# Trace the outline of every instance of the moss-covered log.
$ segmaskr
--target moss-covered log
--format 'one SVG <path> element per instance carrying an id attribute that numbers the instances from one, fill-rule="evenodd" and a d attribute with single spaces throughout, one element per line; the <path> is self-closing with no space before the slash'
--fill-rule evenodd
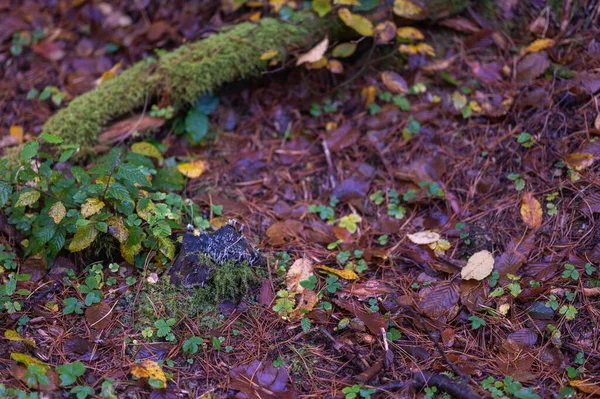
<path id="1" fill-rule="evenodd" d="M 267 69 L 269 61 L 261 60 L 261 55 L 270 50 L 278 50 L 279 57 L 284 57 L 290 47 L 310 45 L 315 38 L 322 37 L 325 22 L 310 13 L 297 13 L 294 21 L 286 22 L 264 17 L 259 23 L 241 23 L 203 40 L 182 46 L 175 50 L 160 56 L 156 62 L 141 61 L 117 76 L 101 84 L 93 90 L 78 97 L 46 122 L 42 131 L 61 136 L 66 144 L 94 145 L 99 133 L 110 121 L 128 114 L 161 95 L 168 95 L 171 103 L 175 105 L 191 103 L 202 94 L 218 89 L 222 84 L 258 74 Z"/>

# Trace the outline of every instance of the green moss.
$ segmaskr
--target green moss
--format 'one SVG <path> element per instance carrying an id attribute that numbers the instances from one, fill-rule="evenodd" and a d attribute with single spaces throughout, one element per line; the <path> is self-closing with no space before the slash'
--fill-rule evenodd
<path id="1" fill-rule="evenodd" d="M 247 294 L 250 285 L 257 280 L 251 266 L 246 262 L 241 263 L 233 261 L 228 262 L 221 266 L 215 265 L 207 256 L 204 263 L 215 270 L 211 280 L 203 287 L 189 288 L 173 286 L 170 282 L 170 278 L 165 274 L 157 284 L 146 284 L 140 295 L 136 311 L 139 326 L 151 325 L 160 318 L 174 317 L 178 320 L 184 317 L 196 319 L 200 324 L 207 328 L 216 327 L 212 323 L 218 322 L 213 316 L 203 317 L 218 312 L 218 304 L 226 300 L 238 302 Z"/>
<path id="2" fill-rule="evenodd" d="M 322 36 L 320 30 L 326 23 L 310 13 L 297 13 L 293 23 L 264 18 L 258 24 L 240 23 L 225 31 L 200 41 L 182 46 L 174 51 L 164 54 L 155 62 L 141 61 L 114 78 L 103 83 L 93 90 L 74 99 L 70 104 L 48 120 L 44 126 L 43 132 L 60 135 L 66 144 L 75 144 L 90 146 L 96 143 L 98 134 L 111 120 L 127 115 L 147 104 L 147 109 L 158 98 L 167 97 L 173 105 L 190 104 L 203 93 L 214 91 L 225 83 L 256 75 L 267 69 L 269 61 L 260 60 L 261 55 L 272 49 L 278 50 L 282 61 L 289 46 L 304 46 Z"/>

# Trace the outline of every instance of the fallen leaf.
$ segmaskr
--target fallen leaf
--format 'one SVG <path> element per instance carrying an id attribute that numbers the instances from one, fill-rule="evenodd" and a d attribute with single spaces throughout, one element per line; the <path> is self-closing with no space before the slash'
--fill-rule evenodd
<path id="1" fill-rule="evenodd" d="M 287 398 L 291 399 L 297 397 L 294 387 L 293 381 L 291 381 L 286 367 L 275 368 L 272 361 L 262 362 L 258 360 L 254 360 L 250 364 L 240 365 L 231 370 L 230 375 L 231 379 L 230 388 L 241 392 L 237 396 L 253 399 L 280 399 Z"/>
<path id="2" fill-rule="evenodd" d="M 540 76 L 550 65 L 550 61 L 546 52 L 545 51 L 528 54 L 519 61 L 517 65 L 517 83 L 526 83 Z"/>
<path id="3" fill-rule="evenodd" d="M 424 9 L 418 5 L 415 4 L 410 1 L 406 0 L 394 0 L 393 11 L 397 16 L 408 19 L 419 20 L 423 18 Z"/>
<path id="4" fill-rule="evenodd" d="M 537 229 L 541 226 L 542 222 L 542 209 L 540 204 L 538 200 L 534 198 L 533 193 L 525 193 L 523 196 L 520 211 L 521 216 L 525 224 L 532 229 Z"/>
<path id="5" fill-rule="evenodd" d="M 300 296 L 297 301 L 297 305 L 290 315 L 290 320 L 297 321 L 304 317 L 306 313 L 312 311 L 315 305 L 318 303 L 319 299 L 317 295 L 314 291 L 309 289 L 305 289 Z"/>
<path id="6" fill-rule="evenodd" d="M 440 234 L 430 231 L 423 231 L 416 233 L 407 235 L 410 241 L 416 244 L 423 245 L 434 243 L 440 240 Z"/>
<path id="7" fill-rule="evenodd" d="M 66 214 L 66 209 L 64 205 L 60 200 L 52 205 L 48 212 L 48 214 L 53 220 L 57 225 L 60 223 Z"/>
<path id="8" fill-rule="evenodd" d="M 156 362 L 152 360 L 146 359 L 139 363 L 134 364 L 131 370 L 131 374 L 138 378 L 150 378 L 158 380 L 162 382 L 166 387 L 166 376 L 160 365 Z"/>
<path id="9" fill-rule="evenodd" d="M 343 66 L 340 61 L 332 59 L 333 60 L 328 60 L 327 64 L 327 68 L 333 73 L 338 74 L 340 74 L 344 72 Z"/>
<path id="10" fill-rule="evenodd" d="M 370 20 L 358 14 L 354 14 L 346 8 L 342 8 L 338 10 L 338 14 L 341 20 L 349 27 L 353 29 L 361 35 L 364 36 L 374 36 L 374 29 L 372 24 Z"/>
<path id="11" fill-rule="evenodd" d="M 396 25 L 391 21 L 384 21 L 378 24 L 377 24 L 375 28 L 375 32 L 377 39 L 376 44 L 385 44 L 391 42 L 396 36 Z"/>
<path id="12" fill-rule="evenodd" d="M 13 330 L 6 330 L 4 334 L 4 337 L 11 341 L 21 341 L 35 348 L 36 346 L 35 342 L 31 339 L 23 338 L 17 331 Z"/>
<path id="13" fill-rule="evenodd" d="M 537 39 L 526 47 L 527 48 L 522 49 L 520 54 L 523 55 L 530 53 L 533 53 L 541 51 L 551 47 L 555 45 L 555 41 L 552 39 Z"/>
<path id="14" fill-rule="evenodd" d="M 261 55 L 260 59 L 264 61 L 269 60 L 277 56 L 279 52 L 277 51 L 279 50 L 269 50 Z"/>
<path id="15" fill-rule="evenodd" d="M 87 218 L 95 214 L 99 211 L 105 206 L 104 202 L 96 198 L 88 198 L 85 203 L 81 205 L 81 213 L 82 217 Z"/>
<path id="16" fill-rule="evenodd" d="M 23 139 L 24 131 L 23 127 L 18 125 L 11 125 L 9 129 L 10 134 L 11 136 L 16 138 L 18 144 L 19 144 L 23 143 Z"/>
<path id="17" fill-rule="evenodd" d="M 32 190 L 22 193 L 19 197 L 19 198 L 14 206 L 17 207 L 23 207 L 28 206 L 33 204 L 39 199 L 41 195 L 39 191 Z"/>
<path id="18" fill-rule="evenodd" d="M 304 224 L 297 220 L 290 220 L 292 219 L 284 221 L 275 223 L 270 226 L 264 234 L 269 238 L 269 244 L 276 246 L 284 244 L 288 240 L 295 238 L 303 232 L 304 228 Z"/>
<path id="19" fill-rule="evenodd" d="M 460 298 L 456 285 L 450 282 L 442 282 L 435 285 L 430 285 L 422 289 L 419 293 L 421 299 L 419 302 L 419 307 L 428 317 L 437 322 L 446 323 L 455 317 L 459 310 L 458 302 Z"/>
<path id="20" fill-rule="evenodd" d="M 493 270 L 494 266 L 494 257 L 490 252 L 486 250 L 481 251 L 477 252 L 470 257 L 466 265 L 462 268 L 461 273 L 461 278 L 464 280 L 470 280 L 472 279 L 480 281 L 490 275 Z"/>
<path id="21" fill-rule="evenodd" d="M 305 63 L 314 63 L 322 59 L 326 51 L 329 44 L 329 40 L 327 36 L 325 38 L 309 51 L 306 53 L 298 57 L 296 64 L 296 67 Z"/>
<path id="22" fill-rule="evenodd" d="M 21 266 L 20 274 L 21 273 L 30 275 L 30 281 L 35 282 L 42 280 L 46 276 L 47 272 L 47 261 L 43 255 L 34 255 L 27 258 Z"/>
<path id="23" fill-rule="evenodd" d="M 374 104 L 377 93 L 377 89 L 375 86 L 369 85 L 371 86 L 366 86 L 361 89 L 361 96 L 366 103 L 367 104 Z"/>
<path id="24" fill-rule="evenodd" d="M 600 395 L 600 386 L 593 382 L 594 381 L 586 380 L 588 381 L 582 380 L 570 380 L 569 383 L 571 386 L 576 388 L 582 392 L 593 395 Z"/>
<path id="25" fill-rule="evenodd" d="M 202 175 L 206 168 L 206 163 L 201 160 L 197 160 L 192 162 L 184 163 L 177 165 L 177 170 L 185 176 L 192 179 L 197 178 Z"/>
<path id="26" fill-rule="evenodd" d="M 359 277 L 353 270 L 347 269 L 337 269 L 326 266 L 318 266 L 314 267 L 316 268 L 335 275 L 343 279 L 348 280 L 355 280 L 359 278 Z"/>
<path id="27" fill-rule="evenodd" d="M 112 320 L 112 309 L 110 305 L 104 302 L 102 302 L 93 304 L 86 309 L 85 313 L 85 317 L 86 321 L 90 324 L 90 327 L 100 330 L 107 328 L 110 324 Z"/>
<path id="28" fill-rule="evenodd" d="M 595 160 L 594 155 L 590 153 L 576 152 L 565 156 L 565 162 L 569 168 L 574 169 L 577 171 L 581 171 L 587 168 L 593 164 Z"/>
<path id="29" fill-rule="evenodd" d="M 129 237 L 129 231 L 126 227 L 121 217 L 114 216 L 109 218 L 107 222 L 108 226 L 108 233 L 117 239 L 121 243 L 125 243 Z"/>
<path id="30" fill-rule="evenodd" d="M 310 259 L 306 258 L 300 258 L 295 261 L 287 272 L 286 279 L 287 290 L 290 294 L 294 293 L 298 294 L 303 292 L 306 289 L 300 285 L 300 282 L 308 280 L 310 276 L 313 276 L 313 263 Z"/>
<path id="31" fill-rule="evenodd" d="M 594 126 L 596 130 L 600 130 L 600 114 L 598 114 L 595 119 L 594 122 Z"/>
<path id="32" fill-rule="evenodd" d="M 407 54 L 421 54 L 426 55 L 435 56 L 435 52 L 432 46 L 426 43 L 420 43 L 418 44 L 408 44 L 410 45 L 402 44 L 399 48 L 399 52 Z"/>
<path id="33" fill-rule="evenodd" d="M 119 61 L 118 63 L 114 65 L 111 69 L 103 73 L 101 77 L 96 81 L 96 85 L 99 85 L 104 82 L 113 78 L 121 67 L 122 65 L 122 61 Z"/>
<path id="34" fill-rule="evenodd" d="M 395 94 L 404 94 L 409 92 L 408 86 L 405 80 L 402 76 L 395 72 L 389 71 L 384 71 L 381 75 L 382 81 L 386 87 L 389 91 Z"/>
<path id="35" fill-rule="evenodd" d="M 411 40 L 422 40 L 424 39 L 424 35 L 417 29 L 413 27 L 401 27 L 396 30 L 396 34 L 398 38 L 402 39 Z"/>

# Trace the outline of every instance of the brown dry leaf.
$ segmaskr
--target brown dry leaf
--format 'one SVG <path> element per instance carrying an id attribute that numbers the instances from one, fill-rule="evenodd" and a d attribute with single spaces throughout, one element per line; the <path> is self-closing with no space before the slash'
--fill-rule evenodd
<path id="1" fill-rule="evenodd" d="M 295 261 L 290 268 L 287 273 L 286 278 L 286 283 L 288 292 L 298 294 L 303 293 L 305 289 L 299 283 L 306 280 L 311 276 L 313 276 L 313 263 L 310 259 L 306 258 L 300 258 Z"/>
<path id="2" fill-rule="evenodd" d="M 550 66 L 550 61 L 546 52 L 542 51 L 543 52 L 530 53 L 523 57 L 517 64 L 517 83 L 525 83 L 534 79 L 543 74 L 546 69 Z"/>
<path id="3" fill-rule="evenodd" d="M 20 274 L 21 273 L 30 275 L 30 281 L 35 282 L 39 281 L 45 277 L 47 273 L 47 262 L 44 256 L 40 255 L 29 256 L 21 266 Z"/>
<path id="4" fill-rule="evenodd" d="M 424 10 L 422 7 L 410 1 L 406 0 L 395 0 L 394 2 L 393 11 L 397 16 L 408 19 L 419 20 L 423 18 Z"/>
<path id="5" fill-rule="evenodd" d="M 374 36 L 374 29 L 372 24 L 370 20 L 361 15 L 350 12 L 347 8 L 342 8 L 338 10 L 338 14 L 341 20 L 349 27 L 353 29 L 361 35 L 364 36 Z"/>
<path id="6" fill-rule="evenodd" d="M 329 44 L 329 39 L 326 37 L 309 51 L 306 53 L 299 56 L 297 60 L 296 65 L 297 66 L 301 65 L 305 63 L 313 63 L 317 62 L 322 59 L 326 51 Z"/>
<path id="7" fill-rule="evenodd" d="M 52 218 L 55 223 L 55 224 L 59 224 L 62 220 L 66 214 L 66 209 L 64 205 L 60 200 L 52 205 L 48 212 L 48 215 Z"/>
<path id="8" fill-rule="evenodd" d="M 522 202 L 520 212 L 522 218 L 526 225 L 532 229 L 537 229 L 541 226 L 542 222 L 542 215 L 543 215 L 541 206 L 538 200 L 534 198 L 533 193 L 526 193 L 523 195 Z"/>
<path id="9" fill-rule="evenodd" d="M 595 119 L 594 122 L 594 126 L 596 130 L 600 130 L 600 114 L 598 114 Z"/>
<path id="10" fill-rule="evenodd" d="M 81 213 L 82 217 L 87 218 L 95 214 L 103 208 L 104 208 L 105 204 L 100 200 L 96 198 L 88 198 L 85 203 L 81 205 Z"/>
<path id="11" fill-rule="evenodd" d="M 381 296 L 393 292 L 393 288 L 382 281 L 376 280 L 370 280 L 363 283 L 355 283 L 344 288 L 343 293 L 352 296 L 356 296 L 360 300 L 364 300 L 370 298 Z"/>
<path id="12" fill-rule="evenodd" d="M 577 171 L 581 171 L 587 168 L 593 164 L 595 160 L 595 158 L 593 154 L 581 152 L 575 152 L 565 156 L 565 162 L 569 168 L 574 169 Z"/>
<path id="13" fill-rule="evenodd" d="M 112 320 L 112 309 L 110 305 L 104 302 L 93 304 L 86 309 L 85 313 L 85 317 L 86 321 L 90 324 L 90 327 L 100 330 L 107 328 L 110 324 Z"/>
<path id="14" fill-rule="evenodd" d="M 600 386 L 593 382 L 594 381 L 584 380 L 572 380 L 569 382 L 571 386 L 576 388 L 582 392 L 593 395 L 600 395 Z"/>
<path id="15" fill-rule="evenodd" d="M 409 92 L 408 86 L 405 80 L 402 76 L 395 72 L 390 71 L 382 72 L 381 77 L 382 81 L 386 87 L 389 91 L 395 94 L 404 94 Z"/>
<path id="16" fill-rule="evenodd" d="M 432 286 L 431 285 L 424 288 L 419 292 L 421 299 L 419 302 L 419 308 L 429 317 L 434 320 L 444 323 L 449 321 L 455 317 L 459 310 L 458 302 L 460 297 L 456 285 L 449 282 L 443 282 Z"/>
<path id="17" fill-rule="evenodd" d="M 344 70 L 343 66 L 340 61 L 333 59 L 327 61 L 327 69 L 329 69 L 332 73 L 337 74 L 342 74 Z"/>
<path id="18" fill-rule="evenodd" d="M 541 51 L 551 47 L 555 45 L 555 41 L 552 39 L 537 39 L 526 47 L 527 48 L 522 49 L 520 55 L 524 55 L 529 53 L 533 53 Z"/>
<path id="19" fill-rule="evenodd" d="M 290 240 L 298 236 L 303 232 L 304 228 L 304 224 L 298 220 L 294 220 L 290 219 L 285 221 L 275 223 L 270 226 L 264 234 L 269 238 L 269 243 L 274 246 L 282 245 L 288 240 Z"/>
<path id="20" fill-rule="evenodd" d="M 305 289 L 300 296 L 297 301 L 297 305 L 290 315 L 290 320 L 295 321 L 299 320 L 304 316 L 307 311 L 309 312 L 313 310 L 314 306 L 318 303 L 319 300 L 317 295 L 314 291 L 309 289 Z"/>
<path id="21" fill-rule="evenodd" d="M 469 259 L 465 267 L 461 271 L 461 278 L 464 280 L 470 280 L 472 279 L 480 281 L 490 275 L 493 270 L 494 264 L 494 257 L 490 252 L 486 250 L 482 250 L 472 255 Z"/>
<path id="22" fill-rule="evenodd" d="M 407 27 L 409 26 L 405 27 L 401 27 L 397 29 L 396 33 L 397 37 L 401 39 L 414 40 L 422 40 L 424 39 L 424 35 L 417 29 L 413 27 Z"/>
<path id="23" fill-rule="evenodd" d="M 140 115 L 137 115 L 116 123 L 102 132 L 97 139 L 103 148 L 126 139 L 135 131 L 140 132 L 157 129 L 165 123 L 166 119 L 160 118 L 155 118 L 148 116 Z"/>
<path id="24" fill-rule="evenodd" d="M 347 269 L 337 269 L 325 266 L 318 266 L 314 267 L 316 268 L 335 275 L 343 279 L 348 280 L 355 280 L 359 278 L 359 277 L 353 270 Z"/>
<path id="25" fill-rule="evenodd" d="M 122 65 L 122 61 L 119 61 L 118 63 L 114 65 L 111 69 L 103 73 L 101 77 L 94 83 L 97 85 L 99 85 L 104 82 L 108 80 L 113 78 L 121 67 Z"/>
<path id="26" fill-rule="evenodd" d="M 440 240 L 440 234 L 435 232 L 429 231 L 424 231 L 416 233 L 407 235 L 410 241 L 416 244 L 423 245 L 434 243 Z"/>
<path id="27" fill-rule="evenodd" d="M 22 126 L 16 125 L 11 125 L 9 129 L 10 135 L 11 136 L 16 138 L 18 144 L 24 143 L 23 142 L 24 130 Z"/>
<path id="28" fill-rule="evenodd" d="M 177 170 L 185 176 L 192 179 L 200 177 L 206 169 L 208 164 L 201 160 L 197 160 L 192 162 L 184 163 L 177 165 Z"/>
<path id="29" fill-rule="evenodd" d="M 150 378 L 158 380 L 162 382 L 166 387 L 166 376 L 160 365 L 155 361 L 147 359 L 138 364 L 134 364 L 131 370 L 131 374 L 138 378 Z"/>

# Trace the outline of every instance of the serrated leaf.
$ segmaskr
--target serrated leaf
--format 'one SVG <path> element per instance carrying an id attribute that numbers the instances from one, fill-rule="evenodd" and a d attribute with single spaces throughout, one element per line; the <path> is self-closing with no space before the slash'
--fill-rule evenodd
<path id="1" fill-rule="evenodd" d="M 134 165 L 127 163 L 125 164 L 121 164 L 118 168 L 115 177 L 123 181 L 125 181 L 145 187 L 149 187 L 151 185 L 143 171 L 143 167 L 140 165 Z M 111 185 L 113 182 L 111 179 Z"/>
<path id="2" fill-rule="evenodd" d="M 22 207 L 29 206 L 33 204 L 39 199 L 41 195 L 39 191 L 31 190 L 32 191 L 23 192 L 19 197 L 15 205 L 15 207 Z"/>
<path id="3" fill-rule="evenodd" d="M 61 201 L 54 203 L 51 207 L 48 212 L 48 214 L 53 220 L 55 224 L 59 224 L 62 220 L 66 214 L 66 209 L 64 205 Z"/>
<path id="4" fill-rule="evenodd" d="M 106 198 L 110 198 L 114 199 L 118 201 L 131 201 L 131 198 L 129 193 L 125 187 L 120 184 L 116 183 L 114 184 L 113 184 L 107 189 L 106 194 Z"/>
<path id="5" fill-rule="evenodd" d="M 121 243 L 126 242 L 129 236 L 129 232 L 126 227 L 121 217 L 112 216 L 108 220 L 108 233 L 117 239 Z"/>
<path id="6" fill-rule="evenodd" d="M 479 281 L 481 281 L 492 273 L 495 261 L 493 256 L 490 252 L 486 250 L 482 250 L 472 255 L 467 262 L 466 266 L 462 268 L 461 273 L 461 278 L 464 280 L 469 280 L 473 279 Z"/>
<path id="7" fill-rule="evenodd" d="M 542 218 L 543 214 L 541 205 L 539 201 L 534 197 L 532 193 L 525 193 L 523 196 L 520 211 L 521 216 L 525 224 L 532 229 L 537 229 L 541 226 L 542 222 Z"/>
<path id="8" fill-rule="evenodd" d="M 145 142 L 134 143 L 131 147 L 131 151 L 135 153 L 150 157 L 155 158 L 159 160 L 163 160 L 163 157 L 159 150 L 153 145 L 149 143 Z"/>
<path id="9" fill-rule="evenodd" d="M 25 144 L 21 151 L 20 155 L 20 159 L 21 163 L 25 163 L 29 162 L 32 158 L 38 154 L 39 144 L 40 143 L 36 141 L 32 141 Z"/>
<path id="10" fill-rule="evenodd" d="M 75 234 L 69 246 L 69 252 L 78 252 L 88 248 L 97 237 L 98 231 L 93 224 L 86 225 L 77 227 Z"/>
<path id="11" fill-rule="evenodd" d="M 353 29 L 361 35 L 364 36 L 374 36 L 374 30 L 373 25 L 370 20 L 358 14 L 354 14 L 346 8 L 341 8 L 343 9 L 338 10 L 338 14 L 341 20 L 349 27 Z"/>
<path id="12" fill-rule="evenodd" d="M 12 193 L 13 189 L 12 185 L 8 183 L 4 182 L 0 182 L 0 207 L 3 207 L 7 202 L 11 193 Z"/>
<path id="13" fill-rule="evenodd" d="M 63 142 L 63 140 L 60 136 L 43 132 L 45 133 L 40 134 L 39 138 L 50 144 L 59 144 Z"/>
<path id="14" fill-rule="evenodd" d="M 99 211 L 105 206 L 104 202 L 96 198 L 88 198 L 84 204 L 82 204 L 81 209 L 81 215 L 85 218 L 87 218 L 95 214 Z"/>
<path id="15" fill-rule="evenodd" d="M 177 170 L 185 176 L 189 178 L 197 178 L 202 175 L 202 174 L 206 168 L 206 164 L 203 160 L 199 160 L 191 162 L 185 163 L 177 165 Z"/>
<path id="16" fill-rule="evenodd" d="M 337 58 L 343 58 L 350 57 L 356 51 L 357 45 L 356 43 L 346 42 L 347 43 L 342 43 L 334 47 L 332 51 L 332 55 Z"/>
<path id="17" fill-rule="evenodd" d="M 159 249 L 162 254 L 169 259 L 174 259 L 175 249 L 173 242 L 168 238 L 170 237 L 158 237 L 157 240 Z"/>
<path id="18" fill-rule="evenodd" d="M 359 278 L 359 277 L 353 270 L 347 269 L 337 269 L 326 266 L 316 266 L 317 269 L 322 270 L 335 275 L 343 279 L 348 280 L 355 280 Z"/>
<path id="19" fill-rule="evenodd" d="M 136 205 L 136 212 L 137 214 L 142 220 L 147 221 L 154 211 L 155 210 L 155 206 L 153 202 L 148 198 L 142 198 Z"/>
<path id="20" fill-rule="evenodd" d="M 315 63 L 323 58 L 329 44 L 328 36 L 326 37 L 314 47 L 306 53 L 299 56 L 297 60 L 296 65 L 297 66 L 301 65 L 305 63 Z"/>

